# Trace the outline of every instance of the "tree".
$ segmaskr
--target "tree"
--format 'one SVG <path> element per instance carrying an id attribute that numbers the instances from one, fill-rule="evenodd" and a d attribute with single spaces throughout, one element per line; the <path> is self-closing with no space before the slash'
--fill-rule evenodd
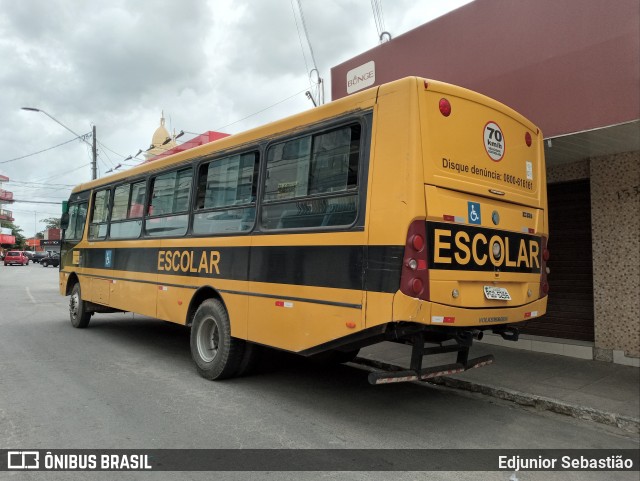
<path id="1" fill-rule="evenodd" d="M 61 218 L 57 217 L 53 217 L 49 218 L 41 219 L 40 222 L 42 222 L 46 224 L 45 229 L 59 229 L 61 225 Z"/>

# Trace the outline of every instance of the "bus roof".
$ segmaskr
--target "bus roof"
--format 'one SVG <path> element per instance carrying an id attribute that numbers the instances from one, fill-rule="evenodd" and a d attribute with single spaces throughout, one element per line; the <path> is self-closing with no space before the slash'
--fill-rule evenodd
<path id="1" fill-rule="evenodd" d="M 172 155 L 157 160 L 149 161 L 125 171 L 77 185 L 71 192 L 76 193 L 141 175 L 168 167 L 186 160 L 205 156 L 218 152 L 222 152 L 260 141 L 268 140 L 272 136 L 286 132 L 294 132 L 298 128 L 336 117 L 353 111 L 370 109 L 375 105 L 378 96 L 394 90 L 406 88 L 417 88 L 427 82 L 430 90 L 456 95 L 500 110 L 533 131 L 538 130 L 536 126 L 518 112 L 495 100 L 471 90 L 438 81 L 416 77 L 408 77 L 362 91 L 318 107 L 239 133 Z"/>

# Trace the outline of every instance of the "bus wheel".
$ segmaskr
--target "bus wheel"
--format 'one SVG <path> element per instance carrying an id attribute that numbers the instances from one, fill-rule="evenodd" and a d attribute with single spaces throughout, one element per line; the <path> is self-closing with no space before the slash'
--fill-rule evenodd
<path id="1" fill-rule="evenodd" d="M 86 310 L 84 301 L 82 299 L 80 285 L 79 281 L 73 285 L 69 302 L 69 311 L 71 323 L 75 328 L 86 328 L 88 325 L 93 312 Z"/>
<path id="2" fill-rule="evenodd" d="M 236 374 L 243 358 L 245 344 L 243 340 L 232 338 L 229 318 L 225 308 L 220 301 L 213 299 L 208 299 L 201 304 L 195 314 L 191 329 L 190 346 L 193 359 L 200 374 L 206 379 L 213 380 L 229 378 Z"/>

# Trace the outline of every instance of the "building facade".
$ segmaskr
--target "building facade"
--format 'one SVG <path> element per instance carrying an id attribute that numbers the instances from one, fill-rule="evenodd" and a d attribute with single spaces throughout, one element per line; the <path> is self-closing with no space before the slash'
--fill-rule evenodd
<path id="1" fill-rule="evenodd" d="M 13 203 L 13 193 L 3 189 L 3 183 L 9 181 L 8 177 L 0 174 L 0 252 L 3 252 L 5 248 L 9 248 L 15 243 L 15 239 L 10 228 L 6 227 L 6 225 L 14 220 L 12 212 L 6 209 L 4 205 Z"/>
<path id="2" fill-rule="evenodd" d="M 640 10 L 637 0 L 621 0 L 613 3 L 600 0 L 513 2 L 506 0 L 477 0 L 332 68 L 332 99 L 336 99 L 365 88 L 414 74 L 455 84 L 483 93 L 514 108 L 538 125 L 544 134 L 549 198 L 551 291 L 547 316 L 527 324 L 524 346 L 538 345 L 549 352 L 565 354 L 580 347 L 579 356 L 640 366 Z"/>

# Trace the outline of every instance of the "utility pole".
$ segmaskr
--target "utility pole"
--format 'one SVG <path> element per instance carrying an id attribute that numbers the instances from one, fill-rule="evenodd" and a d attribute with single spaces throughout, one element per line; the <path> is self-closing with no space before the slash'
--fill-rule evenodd
<path id="1" fill-rule="evenodd" d="M 97 126 L 93 125 L 92 130 L 92 180 L 93 180 L 97 179 L 97 148 L 96 131 L 96 127 Z"/>
<path id="2" fill-rule="evenodd" d="M 92 128 L 92 135 L 93 141 L 91 145 L 86 139 L 86 135 L 79 135 L 71 129 L 51 115 L 45 111 L 37 108 L 31 107 L 22 107 L 22 110 L 35 112 L 39 112 L 44 114 L 64 128 L 73 134 L 79 139 L 92 147 L 92 160 L 91 164 L 92 170 L 92 180 L 97 179 L 97 149 L 96 128 L 95 124 Z"/>

